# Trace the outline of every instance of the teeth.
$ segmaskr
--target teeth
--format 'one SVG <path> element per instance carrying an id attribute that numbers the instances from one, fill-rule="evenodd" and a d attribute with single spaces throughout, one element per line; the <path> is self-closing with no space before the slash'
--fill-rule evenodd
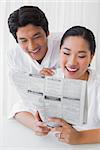
<path id="1" fill-rule="evenodd" d="M 37 50 L 32 51 L 32 53 L 35 53 L 39 51 L 39 49 L 35 49 Z"/>
<path id="2" fill-rule="evenodd" d="M 69 71 L 72 71 L 73 72 L 78 70 L 76 68 L 72 68 L 66 67 Z"/>

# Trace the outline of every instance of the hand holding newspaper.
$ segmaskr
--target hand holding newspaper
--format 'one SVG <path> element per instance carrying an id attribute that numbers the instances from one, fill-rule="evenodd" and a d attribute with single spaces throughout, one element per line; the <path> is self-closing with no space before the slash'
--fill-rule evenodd
<path id="1" fill-rule="evenodd" d="M 32 105 L 34 105 L 36 108 L 40 113 L 42 120 L 48 124 L 48 126 L 57 126 L 57 124 L 49 123 L 47 121 L 49 117 L 53 117 L 62 118 L 66 121 L 71 124 L 78 125 L 86 123 L 87 117 L 87 95 L 86 90 L 87 86 L 87 82 L 83 80 L 68 79 L 64 78 L 49 77 L 45 77 L 37 75 L 23 74 L 16 73 L 16 75 L 13 74 L 13 79 L 14 83 L 17 88 L 20 95 L 24 102 L 25 101 L 31 101 Z"/>

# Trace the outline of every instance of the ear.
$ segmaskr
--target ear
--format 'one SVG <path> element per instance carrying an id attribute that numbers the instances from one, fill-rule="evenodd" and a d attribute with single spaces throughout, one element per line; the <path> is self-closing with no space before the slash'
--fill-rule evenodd
<path id="1" fill-rule="evenodd" d="M 94 56 L 94 54 L 92 54 L 91 57 L 90 63 L 88 64 L 91 64 L 91 62 Z"/>
<path id="2" fill-rule="evenodd" d="M 94 55 L 93 53 L 91 56 L 91 61 L 93 59 Z"/>
<path id="3" fill-rule="evenodd" d="M 47 34 L 47 38 L 50 34 L 50 33 L 48 30 Z"/>

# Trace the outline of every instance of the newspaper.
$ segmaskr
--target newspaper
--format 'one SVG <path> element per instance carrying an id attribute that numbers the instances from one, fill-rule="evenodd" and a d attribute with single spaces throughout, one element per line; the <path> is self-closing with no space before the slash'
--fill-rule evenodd
<path id="1" fill-rule="evenodd" d="M 87 119 L 87 109 L 88 111 L 87 102 L 87 82 L 83 80 L 79 80 L 62 78 L 57 78 L 52 76 L 50 77 L 46 77 L 37 75 L 29 74 L 22 74 L 16 73 L 16 75 L 13 75 L 13 80 L 16 86 L 21 97 L 22 97 L 23 101 L 31 101 L 33 105 L 35 105 L 37 109 L 40 113 L 41 117 L 44 122 L 47 122 L 48 117 L 53 117 L 62 118 L 69 123 L 75 125 L 80 125 L 86 123 Z"/>

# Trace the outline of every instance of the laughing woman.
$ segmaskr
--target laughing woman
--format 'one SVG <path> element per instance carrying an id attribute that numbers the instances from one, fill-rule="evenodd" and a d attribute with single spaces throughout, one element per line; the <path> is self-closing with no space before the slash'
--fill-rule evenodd
<path id="1" fill-rule="evenodd" d="M 58 123 L 62 126 L 60 127 L 56 127 L 52 129 L 51 128 L 52 132 L 56 132 L 55 136 L 56 135 L 60 141 L 71 144 L 76 144 L 95 143 L 100 143 L 100 76 L 97 75 L 93 70 L 89 69 L 90 64 L 95 53 L 95 49 L 96 47 L 94 34 L 88 29 L 84 27 L 80 26 L 74 26 L 66 31 L 63 36 L 61 40 L 60 49 L 61 49 L 60 54 L 60 63 L 61 69 L 64 74 L 64 77 L 67 78 L 74 79 L 87 80 L 87 84 L 88 90 L 87 88 L 88 94 L 88 113 L 87 124 L 86 124 L 82 126 L 72 126 L 68 124 L 65 120 L 58 118 L 49 118 L 49 121 Z"/>

